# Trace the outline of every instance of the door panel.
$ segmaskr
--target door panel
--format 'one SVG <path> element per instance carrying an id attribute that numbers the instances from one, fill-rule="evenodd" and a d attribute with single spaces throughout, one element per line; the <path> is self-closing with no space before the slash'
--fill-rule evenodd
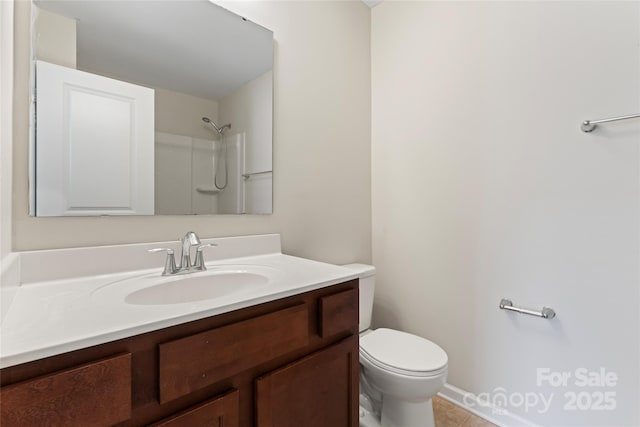
<path id="1" fill-rule="evenodd" d="M 154 213 L 154 91 L 148 88 L 61 66 L 38 61 L 36 91 L 36 216 L 89 215 L 150 215 Z"/>

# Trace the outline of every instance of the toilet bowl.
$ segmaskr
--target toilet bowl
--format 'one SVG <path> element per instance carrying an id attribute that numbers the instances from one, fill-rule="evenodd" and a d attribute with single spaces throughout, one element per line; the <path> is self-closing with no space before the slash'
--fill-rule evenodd
<path id="1" fill-rule="evenodd" d="M 375 267 L 361 264 L 352 264 L 344 266 L 358 272 L 360 283 L 360 344 L 359 355 L 361 372 L 360 377 L 360 427 L 435 427 L 432 405 L 432 397 L 442 388 L 446 380 L 448 359 L 445 351 L 436 344 L 424 338 L 406 332 L 385 328 L 370 330 L 375 284 Z"/>

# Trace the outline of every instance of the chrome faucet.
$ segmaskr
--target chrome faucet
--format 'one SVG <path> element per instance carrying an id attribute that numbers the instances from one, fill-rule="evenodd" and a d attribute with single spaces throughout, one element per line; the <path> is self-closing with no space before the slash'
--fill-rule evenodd
<path id="1" fill-rule="evenodd" d="M 194 232 L 190 231 L 183 236 L 181 240 L 182 252 L 181 259 L 180 268 L 185 269 L 191 267 L 191 259 L 190 252 L 192 246 L 200 245 L 200 240 Z"/>
<path id="2" fill-rule="evenodd" d="M 180 265 L 176 265 L 174 250 L 170 248 L 155 248 L 147 250 L 150 253 L 155 253 L 165 251 L 167 256 L 162 274 L 164 276 L 190 273 L 198 271 L 205 271 L 206 267 L 202 251 L 208 247 L 218 246 L 212 243 L 205 244 L 201 244 L 199 238 L 194 232 L 190 231 L 180 240 L 182 249 Z M 191 248 L 196 245 L 196 255 L 195 262 L 191 264 Z"/>

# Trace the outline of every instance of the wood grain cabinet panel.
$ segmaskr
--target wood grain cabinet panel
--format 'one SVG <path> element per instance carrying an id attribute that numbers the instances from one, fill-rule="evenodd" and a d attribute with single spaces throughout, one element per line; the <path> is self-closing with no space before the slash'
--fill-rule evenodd
<path id="1" fill-rule="evenodd" d="M 359 320 L 359 300 L 358 289 L 356 288 L 319 298 L 319 328 L 320 336 L 325 338 L 350 329 L 354 324 L 357 325 Z"/>
<path id="2" fill-rule="evenodd" d="M 193 335 L 163 344 L 159 345 L 159 373 L 160 403 L 167 402 L 195 391 L 294 350 L 305 347 L 309 341 L 308 310 L 307 304 L 300 304 L 289 308 Z"/>
<path id="3" fill-rule="evenodd" d="M 0 388 L 0 423 L 3 427 L 56 426 L 109 426 L 129 419 L 131 415 L 131 354 L 123 354 L 43 376 Z"/>
<path id="4" fill-rule="evenodd" d="M 196 406 L 187 409 L 173 416 L 160 421 L 151 425 L 150 427 L 195 427 L 199 426 L 222 427 L 239 427 L 239 391 L 234 389 L 226 394 L 216 397 Z"/>
<path id="5" fill-rule="evenodd" d="M 256 427 L 358 427 L 358 336 L 353 336 L 326 348 L 260 377 L 256 381 Z"/>

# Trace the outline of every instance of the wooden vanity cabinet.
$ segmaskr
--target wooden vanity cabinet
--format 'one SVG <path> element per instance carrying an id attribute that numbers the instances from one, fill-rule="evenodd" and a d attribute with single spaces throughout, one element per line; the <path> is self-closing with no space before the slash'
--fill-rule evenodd
<path id="1" fill-rule="evenodd" d="M 0 371 L 0 423 L 1 427 L 54 425 L 59 426 L 135 426 L 148 425 L 169 427 L 188 426 L 245 427 L 358 427 L 358 281 L 347 282 L 219 315 L 7 368 Z"/>

